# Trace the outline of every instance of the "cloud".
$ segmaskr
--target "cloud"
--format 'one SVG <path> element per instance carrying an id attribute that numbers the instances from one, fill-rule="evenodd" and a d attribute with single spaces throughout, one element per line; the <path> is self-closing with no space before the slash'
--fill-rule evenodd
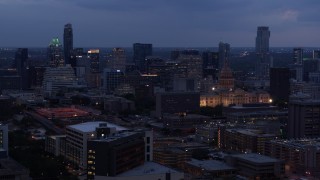
<path id="1" fill-rule="evenodd" d="M 287 10 L 282 13 L 280 18 L 285 21 L 296 21 L 298 17 L 299 13 L 298 11 L 294 10 Z"/>

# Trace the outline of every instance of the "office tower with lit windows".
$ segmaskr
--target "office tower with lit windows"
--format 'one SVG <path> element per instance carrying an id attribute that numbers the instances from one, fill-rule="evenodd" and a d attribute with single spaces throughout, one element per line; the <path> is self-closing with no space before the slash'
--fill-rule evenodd
<path id="1" fill-rule="evenodd" d="M 270 56 L 269 47 L 270 32 L 269 27 L 263 26 L 261 26 L 257 28 L 256 44 L 255 49 L 257 56 L 256 70 L 256 77 L 260 79 L 268 79 L 269 77 L 269 70 L 271 66 L 272 68 L 272 57 Z"/>
<path id="2" fill-rule="evenodd" d="M 64 66 L 64 57 L 63 53 L 62 46 L 60 43 L 59 39 L 56 37 L 52 39 L 49 45 L 47 53 L 49 62 L 49 65 L 52 67 L 59 67 Z"/>
<path id="3" fill-rule="evenodd" d="M 72 49 L 73 51 L 73 34 L 72 25 L 68 23 L 68 24 L 65 25 L 64 28 L 63 40 L 64 52 L 65 64 L 70 64 Z"/>
<path id="4" fill-rule="evenodd" d="M 221 42 L 219 44 L 219 63 L 218 61 L 219 69 L 221 69 L 222 68 L 224 63 L 222 63 L 226 60 L 229 60 L 230 54 L 230 44 Z"/>
<path id="5" fill-rule="evenodd" d="M 125 72 L 126 66 L 126 54 L 124 49 L 122 48 L 113 48 L 111 53 L 109 55 L 107 59 L 107 68 L 108 68 L 112 70 L 118 71 Z"/>
<path id="6" fill-rule="evenodd" d="M 153 52 L 152 44 L 146 44 L 137 43 L 133 44 L 133 52 L 134 50 L 133 60 L 135 64 L 138 68 L 140 71 L 140 72 L 144 73 L 146 69 L 145 64 L 145 60 L 147 56 L 152 56 Z"/>

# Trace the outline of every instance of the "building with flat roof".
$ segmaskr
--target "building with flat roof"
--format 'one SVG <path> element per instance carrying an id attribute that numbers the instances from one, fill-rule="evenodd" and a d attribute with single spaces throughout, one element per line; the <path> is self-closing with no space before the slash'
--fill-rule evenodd
<path id="1" fill-rule="evenodd" d="M 0 179 L 7 180 L 17 180 L 15 179 L 24 180 L 28 180 L 30 179 L 29 174 L 29 170 L 24 167 L 17 162 L 10 158 L 3 158 L 5 159 L 0 159 Z"/>
<path id="2" fill-rule="evenodd" d="M 88 122 L 79 124 L 71 125 L 66 127 L 66 143 L 67 148 L 66 159 L 70 162 L 75 166 L 84 169 L 88 168 L 87 167 L 87 144 L 88 140 L 95 139 L 97 136 L 96 129 L 100 127 L 100 126 L 109 128 L 109 132 L 110 134 L 115 133 L 121 131 L 127 130 L 127 128 L 110 123 L 105 122 L 101 121 L 97 121 L 93 122 Z"/>
<path id="3" fill-rule="evenodd" d="M 241 154 L 231 155 L 226 157 L 226 162 L 227 164 L 236 168 L 239 170 L 239 174 L 249 179 L 261 179 L 265 177 L 267 177 L 271 179 L 281 179 L 284 175 L 285 170 L 284 167 L 284 162 L 283 160 L 279 160 L 274 158 L 258 154 L 250 153 L 248 154 Z"/>
<path id="4" fill-rule="evenodd" d="M 199 106 L 200 97 L 199 93 L 193 92 L 168 92 L 164 93 L 158 93 L 156 96 L 156 115 L 157 117 L 161 117 L 164 113 L 169 113 L 173 114 L 178 113 L 192 113 L 199 112 L 200 110 L 200 104 Z"/>
<path id="5" fill-rule="evenodd" d="M 173 180 L 177 180 L 184 179 L 184 173 L 168 167 L 159 164 L 154 162 L 145 162 L 144 164 L 127 171 L 113 177 L 109 176 L 110 177 L 102 176 L 95 176 L 95 180 L 148 180 L 155 179 L 168 180 L 172 179 Z"/>
<path id="6" fill-rule="evenodd" d="M 186 162 L 185 165 L 185 171 L 194 176 L 195 177 L 201 177 L 206 178 L 207 177 L 214 178 L 231 178 L 236 176 L 237 169 L 233 167 L 228 165 L 224 162 L 215 160 L 203 160 L 191 159 L 191 161 Z"/>
<path id="7" fill-rule="evenodd" d="M 223 129 L 220 133 L 220 141 L 221 143 L 219 147 L 226 150 L 230 150 L 245 153 L 250 153 L 252 152 L 257 153 L 261 153 L 263 154 L 265 147 L 265 142 L 276 138 L 276 134 L 267 134 L 260 130 L 254 129 L 244 129 L 240 128 L 242 129 Z"/>
<path id="8" fill-rule="evenodd" d="M 54 136 L 47 136 L 45 140 L 45 151 L 49 153 L 54 155 L 55 156 L 61 156 L 65 157 L 66 155 L 66 135 L 56 135 Z"/>
<path id="9" fill-rule="evenodd" d="M 92 140 L 88 141 L 88 179 L 96 179 L 95 176 L 115 176 L 128 170 L 143 164 L 145 160 L 145 148 L 144 133 L 130 132 L 124 132 L 110 136 L 104 135 L 99 138 Z M 150 146 L 148 150 L 150 153 Z"/>
<path id="10" fill-rule="evenodd" d="M 211 117 L 202 115 L 194 114 L 173 115 L 171 115 L 167 114 L 169 115 L 164 115 L 163 118 L 162 117 L 164 127 L 165 127 L 171 130 L 179 129 L 182 130 L 187 130 L 194 129 L 196 126 L 197 125 L 206 123 L 211 121 L 212 119 Z"/>
<path id="11" fill-rule="evenodd" d="M 281 140 L 273 140 L 266 143 L 266 150 L 265 154 L 272 157 L 284 160 L 286 164 L 286 171 L 289 173 L 295 172 L 304 175 L 315 177 L 320 177 L 320 138 L 311 139 Z"/>
<path id="12" fill-rule="evenodd" d="M 320 100 L 311 99 L 311 97 L 303 94 L 295 94 L 297 95 L 290 96 L 289 107 L 288 133 L 288 138 L 312 138 L 319 137 L 320 135 Z"/>

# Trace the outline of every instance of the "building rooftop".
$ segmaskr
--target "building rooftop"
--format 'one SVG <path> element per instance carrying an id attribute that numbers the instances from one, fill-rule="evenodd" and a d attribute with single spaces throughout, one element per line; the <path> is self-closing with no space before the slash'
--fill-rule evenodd
<path id="1" fill-rule="evenodd" d="M 246 154 L 240 154 L 232 155 L 230 156 L 236 157 L 243 160 L 249 161 L 255 163 L 263 164 L 264 163 L 274 163 L 280 161 L 280 160 L 267 156 L 262 155 L 253 153 L 250 153 Z"/>
<path id="2" fill-rule="evenodd" d="M 320 150 L 320 138 L 317 138 L 313 139 L 303 139 L 287 140 L 273 140 L 270 142 L 279 144 L 293 148 L 299 149 L 303 149 L 307 147 L 313 146 L 317 148 L 317 150 Z"/>
<path id="3" fill-rule="evenodd" d="M 128 137 L 135 134 L 137 134 L 140 132 L 130 132 L 129 131 L 125 132 L 117 133 L 111 136 L 108 136 L 106 137 L 93 140 L 94 141 L 106 142 L 110 142 L 121 138 Z"/>
<path id="4" fill-rule="evenodd" d="M 17 162 L 12 159 L 8 158 L 4 159 L 1 159 L 0 162 L 0 174 L 1 176 L 8 175 L 28 175 L 29 173 L 28 169 L 27 169 L 21 165 Z"/>
<path id="5" fill-rule="evenodd" d="M 212 171 L 227 170 L 234 170 L 234 168 L 221 161 L 213 160 L 203 160 L 191 159 L 191 161 L 186 162 L 191 165 L 196 166 L 200 168 L 202 168 L 208 171 Z"/>
<path id="6" fill-rule="evenodd" d="M 243 134 L 250 136 L 263 137 L 274 137 L 277 135 L 273 134 L 268 134 L 263 132 L 263 131 L 255 129 L 228 129 L 225 131 L 231 132 Z"/>
<path id="7" fill-rule="evenodd" d="M 71 125 L 66 128 L 71 128 L 85 133 L 87 132 L 91 132 L 95 131 L 98 126 L 99 128 L 100 123 L 107 123 L 107 127 L 114 128 L 116 128 L 116 132 L 117 131 L 129 130 L 127 128 L 114 124 L 108 122 L 100 121 L 97 121 L 93 122 L 88 122 L 72 125 Z"/>
<path id="8" fill-rule="evenodd" d="M 135 168 L 118 175 L 118 177 L 134 176 L 138 176 L 154 174 L 162 174 L 170 172 L 171 173 L 179 173 L 179 172 L 175 170 L 165 166 L 159 164 L 154 162 L 145 162 L 144 164 Z"/>

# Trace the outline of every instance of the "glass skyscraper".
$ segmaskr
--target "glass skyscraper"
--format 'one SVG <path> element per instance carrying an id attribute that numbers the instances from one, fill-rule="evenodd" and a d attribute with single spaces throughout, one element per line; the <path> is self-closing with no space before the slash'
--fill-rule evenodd
<path id="1" fill-rule="evenodd" d="M 70 24 L 66 24 L 64 27 L 63 44 L 64 48 L 64 52 L 65 64 L 70 64 L 71 54 L 71 53 L 73 49 L 73 34 L 72 25 Z"/>

